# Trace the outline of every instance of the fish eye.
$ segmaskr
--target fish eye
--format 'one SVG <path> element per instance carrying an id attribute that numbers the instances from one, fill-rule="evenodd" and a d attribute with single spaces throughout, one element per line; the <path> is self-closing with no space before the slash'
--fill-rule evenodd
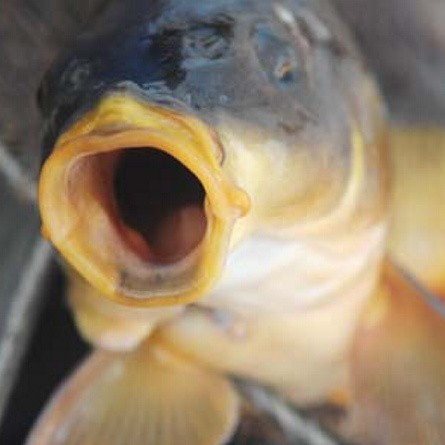
<path id="1" fill-rule="evenodd" d="M 231 51 L 231 43 L 233 36 L 232 26 L 230 22 L 196 25 L 185 33 L 183 43 L 183 50 L 185 58 L 194 59 L 200 59 L 217 60 L 227 57 Z"/>
<path id="2" fill-rule="evenodd" d="M 301 76 L 303 71 L 299 61 L 299 57 L 294 48 L 280 35 L 267 24 L 263 23 L 255 26 L 253 33 L 254 48 L 258 60 L 264 73 L 273 84 L 285 89 L 293 86 Z"/>

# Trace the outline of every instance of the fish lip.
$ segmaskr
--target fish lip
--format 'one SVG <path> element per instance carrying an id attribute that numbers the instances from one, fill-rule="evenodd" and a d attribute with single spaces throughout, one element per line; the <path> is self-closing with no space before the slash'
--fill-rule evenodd
<path id="1" fill-rule="evenodd" d="M 95 108 L 83 116 L 58 138 L 53 152 L 43 166 L 39 186 L 39 202 L 42 219 L 42 232 L 81 275 L 109 299 L 126 306 L 151 307 L 191 303 L 204 296 L 219 276 L 224 263 L 233 225 L 240 216 L 247 211 L 249 205 L 247 196 L 226 177 L 221 166 L 222 158 L 219 145 L 212 131 L 196 117 L 153 104 L 125 92 L 115 91 L 103 97 Z M 122 269 L 115 251 L 105 262 L 102 252 L 94 252 L 94 248 L 80 230 L 85 224 L 85 216 L 76 213 L 68 191 L 72 169 L 83 159 L 95 154 L 138 147 L 154 147 L 169 154 L 191 171 L 201 183 L 206 193 L 205 210 L 209 225 L 200 246 L 201 253 L 194 251 L 173 268 L 148 265 L 133 261 L 130 273 Z M 173 287 L 159 284 L 173 278 L 180 282 L 181 273 L 189 274 L 194 271 L 192 276 Z M 102 218 L 101 222 L 106 224 L 106 218 Z"/>

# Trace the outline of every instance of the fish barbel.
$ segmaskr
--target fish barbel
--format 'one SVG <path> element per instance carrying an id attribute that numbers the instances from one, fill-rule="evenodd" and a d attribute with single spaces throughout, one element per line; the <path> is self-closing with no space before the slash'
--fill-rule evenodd
<path id="1" fill-rule="evenodd" d="M 396 401 L 403 386 L 395 383 L 398 377 L 369 372 L 368 360 L 403 368 L 403 353 L 413 345 L 404 335 L 392 335 L 391 327 L 416 326 L 417 350 L 433 344 L 424 361 L 431 364 L 432 382 L 445 372 L 443 323 L 410 286 L 385 257 L 388 221 L 387 129 L 380 95 L 348 33 L 328 2 L 321 0 L 218 0 L 194 3 L 178 0 L 131 3 L 108 12 L 79 39 L 77 46 L 48 73 L 38 98 L 47 121 L 39 196 L 44 233 L 71 266 L 69 298 L 80 333 L 98 348 L 54 397 L 29 438 L 28 445 L 77 444 L 216 445 L 228 442 L 238 422 L 239 397 L 226 375 L 235 375 L 271 386 L 293 403 L 309 405 L 330 401 L 349 405 L 353 413 L 350 431 L 366 443 L 410 443 L 404 437 L 430 437 L 429 445 L 443 428 L 435 419 L 425 434 L 425 419 L 444 414 L 443 391 L 432 411 L 420 413 L 410 427 L 402 404 L 417 404 L 423 385 L 382 413 L 368 398 L 385 382 Z M 369 414 L 390 420 L 385 432 L 371 432 L 364 422 Z M 431 325 L 437 326 L 436 340 L 430 334 Z M 401 294 L 408 294 L 406 301 L 396 305 Z M 418 382 L 429 381 L 425 370 Z"/>

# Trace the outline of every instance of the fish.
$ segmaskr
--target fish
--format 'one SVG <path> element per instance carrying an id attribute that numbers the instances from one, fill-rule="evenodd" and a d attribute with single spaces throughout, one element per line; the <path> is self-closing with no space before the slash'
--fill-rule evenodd
<path id="1" fill-rule="evenodd" d="M 391 212 L 389 150 L 396 139 L 388 124 L 383 98 L 349 32 L 328 0 L 210 0 L 202 2 L 134 0 L 108 8 L 79 38 L 75 46 L 59 59 L 44 79 L 37 98 L 46 122 L 43 144 L 44 161 L 39 182 L 39 201 L 43 234 L 66 260 L 69 279 L 68 297 L 79 332 L 96 349 L 53 396 L 29 436 L 27 445 L 109 444 L 162 445 L 222 445 L 230 441 L 242 416 L 242 399 L 231 378 L 243 378 L 271 388 L 293 405 L 312 406 L 327 402 L 347 409 L 347 420 L 340 426 L 342 435 L 364 444 L 440 444 L 445 434 L 445 321 L 429 300 L 430 292 L 396 265 L 389 252 Z"/>

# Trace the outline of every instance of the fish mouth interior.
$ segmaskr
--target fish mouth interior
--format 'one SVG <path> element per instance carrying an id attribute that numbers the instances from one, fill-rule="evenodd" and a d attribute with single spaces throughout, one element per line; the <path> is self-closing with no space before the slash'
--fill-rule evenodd
<path id="1" fill-rule="evenodd" d="M 196 249 L 203 239 L 206 231 L 207 221 L 204 209 L 205 191 L 203 186 L 196 176 L 182 164 L 172 156 L 158 149 L 149 147 L 145 148 L 134 148 L 119 150 L 111 155 L 117 157 L 113 170 L 112 187 L 110 191 L 112 195 L 111 199 L 117 217 L 115 221 L 126 245 L 138 256 L 155 264 L 170 264 L 180 261 Z M 105 157 L 111 154 L 100 154 Z"/>
<path id="2" fill-rule="evenodd" d="M 64 236 L 73 241 L 74 258 L 86 259 L 89 269 L 96 268 L 124 294 L 136 298 L 158 297 L 174 295 L 196 288 L 202 280 L 202 268 L 207 257 L 204 253 L 212 228 L 213 215 L 203 182 L 185 164 L 163 149 L 148 145 L 139 147 L 119 147 L 110 150 L 86 153 L 73 159 L 67 169 L 65 179 L 65 210 L 59 208 L 57 215 L 66 215 L 68 222 L 68 234 Z"/>

